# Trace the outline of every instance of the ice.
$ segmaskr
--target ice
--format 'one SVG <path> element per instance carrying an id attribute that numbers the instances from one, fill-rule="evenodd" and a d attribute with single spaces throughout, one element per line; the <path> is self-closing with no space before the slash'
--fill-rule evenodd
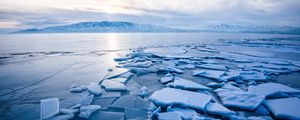
<path id="1" fill-rule="evenodd" d="M 89 95 L 84 98 L 80 100 L 80 105 L 83 106 L 89 105 L 93 102 L 94 96 L 92 93 L 91 95 Z"/>
<path id="2" fill-rule="evenodd" d="M 158 72 L 159 71 L 170 73 L 178 73 L 183 74 L 184 72 L 184 71 L 177 68 L 170 66 L 165 67 L 159 68 Z"/>
<path id="3" fill-rule="evenodd" d="M 127 86 L 126 88 L 125 84 L 122 83 L 117 81 L 109 80 L 105 80 L 100 84 L 106 89 L 104 90 L 108 90 L 115 91 L 113 90 L 120 91 L 127 90 Z"/>
<path id="4" fill-rule="evenodd" d="M 149 91 L 147 87 L 143 86 L 140 90 L 140 93 L 137 94 L 140 95 L 142 97 L 144 97 L 150 95 Z"/>
<path id="5" fill-rule="evenodd" d="M 200 84 L 184 79 L 183 78 L 175 77 L 175 79 L 173 83 L 173 87 L 178 88 L 190 90 L 211 90 L 211 88 L 209 88 Z"/>
<path id="6" fill-rule="evenodd" d="M 254 81 L 252 80 L 257 81 L 265 81 L 269 78 L 263 74 L 264 73 L 253 71 L 243 71 L 241 72 L 240 73 L 240 78 L 241 80 L 250 81 Z"/>
<path id="7" fill-rule="evenodd" d="M 130 108 L 125 108 L 125 113 L 126 119 L 141 118 L 145 119 L 143 120 L 147 119 L 147 113 L 148 111 L 144 109 Z"/>
<path id="8" fill-rule="evenodd" d="M 87 86 L 86 85 L 82 85 L 80 86 L 76 86 L 71 88 L 70 91 L 73 92 L 81 92 L 87 89 Z"/>
<path id="9" fill-rule="evenodd" d="M 260 105 L 260 107 L 259 105 L 255 112 L 257 114 L 262 115 L 266 115 L 264 116 L 269 115 L 271 114 L 269 112 L 264 105 Z"/>
<path id="10" fill-rule="evenodd" d="M 180 114 L 177 112 L 166 112 L 162 113 L 158 113 L 158 120 L 182 120 Z"/>
<path id="11" fill-rule="evenodd" d="M 224 73 L 220 78 L 220 81 L 225 81 L 237 79 L 240 77 L 240 72 L 236 70 L 230 70 L 226 72 L 225 71 L 225 75 Z"/>
<path id="12" fill-rule="evenodd" d="M 157 69 L 151 68 L 130 68 L 130 71 L 136 74 L 137 75 L 145 75 L 150 73 L 154 73 L 158 71 Z"/>
<path id="13" fill-rule="evenodd" d="M 144 62 L 143 62 L 129 63 L 122 66 L 126 67 L 132 67 L 145 68 L 151 67 L 153 64 L 151 61 L 146 61 Z"/>
<path id="14" fill-rule="evenodd" d="M 174 76 L 170 73 L 166 74 L 165 76 L 160 79 L 160 82 L 163 84 L 173 81 L 174 81 Z"/>
<path id="15" fill-rule="evenodd" d="M 105 120 L 123 120 L 124 118 L 124 113 L 122 112 L 118 112 L 102 111 L 97 111 L 89 118 L 92 120 L 100 120 L 98 119 Z"/>
<path id="16" fill-rule="evenodd" d="M 45 120 L 68 120 L 74 117 L 74 114 L 61 114 L 63 115 L 58 115 L 50 118 L 48 119 Z"/>
<path id="17" fill-rule="evenodd" d="M 128 78 L 124 78 L 120 77 L 121 78 L 113 78 L 108 80 L 110 80 L 117 81 L 122 83 L 126 83 L 128 81 L 126 80 L 130 80 Z"/>
<path id="18" fill-rule="evenodd" d="M 121 91 L 103 91 L 102 96 L 101 94 L 101 98 L 105 98 L 116 97 L 120 97 L 121 95 Z"/>
<path id="19" fill-rule="evenodd" d="M 111 107 L 120 109 L 131 108 L 135 108 L 136 102 L 141 100 L 143 98 L 138 97 L 140 96 L 134 95 L 125 95 L 121 97 L 114 102 L 111 106 Z"/>
<path id="20" fill-rule="evenodd" d="M 57 98 L 49 98 L 47 99 L 42 99 L 41 102 L 40 111 L 40 115 L 41 119 L 45 119 L 53 116 L 59 113 L 59 99 Z"/>
<path id="21" fill-rule="evenodd" d="M 221 70 L 226 71 L 227 70 L 226 66 L 222 65 L 214 64 L 204 64 L 200 65 L 196 65 L 196 67 L 201 68 L 209 69 L 216 70 Z"/>
<path id="22" fill-rule="evenodd" d="M 300 99 L 298 98 L 293 97 L 291 98 L 276 99 L 272 100 L 266 100 L 264 103 L 268 110 L 274 115 L 276 119 L 282 119 L 299 120 L 300 118 L 300 109 L 299 111 Z"/>
<path id="23" fill-rule="evenodd" d="M 224 84 L 225 83 L 221 83 L 211 82 L 206 85 L 207 87 L 218 88 L 222 87 Z"/>
<path id="24" fill-rule="evenodd" d="M 181 69 L 194 69 L 195 67 L 195 65 L 191 64 L 185 64 L 181 65 L 175 66 Z"/>
<path id="25" fill-rule="evenodd" d="M 200 93 L 183 90 L 171 88 L 164 88 L 164 89 L 156 91 L 151 95 L 149 99 L 153 102 L 158 105 L 165 106 L 176 104 L 179 104 L 184 106 L 202 110 L 204 110 L 205 107 L 211 99 L 211 96 L 203 93 Z"/>
<path id="26" fill-rule="evenodd" d="M 101 108 L 101 106 L 97 105 L 86 105 L 88 106 L 83 106 L 80 108 L 80 112 L 79 117 L 84 118 L 86 119 L 90 117 L 91 114 Z"/>
<path id="27" fill-rule="evenodd" d="M 96 95 L 101 95 L 102 94 L 102 90 L 100 85 L 97 83 L 89 83 L 91 84 L 87 86 L 89 87 L 87 87 L 89 92 Z"/>
<path id="28" fill-rule="evenodd" d="M 60 111 L 60 113 L 67 114 L 74 114 L 80 111 L 78 110 L 80 109 L 71 109 L 61 108 Z"/>
<path id="29" fill-rule="evenodd" d="M 213 70 L 195 70 L 194 72 L 193 70 L 193 75 L 196 76 L 206 77 L 211 79 L 220 80 L 221 76 L 225 74 L 225 71 Z"/>
<path id="30" fill-rule="evenodd" d="M 249 86 L 248 89 L 249 92 L 262 96 L 269 97 L 273 95 L 280 94 L 280 93 L 295 94 L 300 94 L 300 90 L 295 89 L 288 86 L 283 85 L 279 83 L 262 83 L 264 84 L 260 84 L 256 86 Z"/>
<path id="31" fill-rule="evenodd" d="M 261 96 L 248 92 L 246 92 L 239 90 L 234 89 L 218 88 L 220 89 L 216 89 L 215 91 L 221 100 L 224 106 L 237 108 L 243 110 L 253 111 L 254 110 L 263 102 L 264 98 L 265 97 Z"/>
<path id="32" fill-rule="evenodd" d="M 209 114 L 214 115 L 216 115 L 225 116 L 237 114 L 235 112 L 228 109 L 222 105 L 218 103 L 209 103 L 206 108 L 206 110 Z"/>
<path id="33" fill-rule="evenodd" d="M 132 73 L 127 70 L 126 71 L 114 74 L 109 77 L 107 77 L 107 79 L 118 78 L 128 78 L 129 79 L 132 75 Z"/>
<path id="34" fill-rule="evenodd" d="M 192 120 L 193 116 L 199 115 L 198 114 L 198 113 L 192 109 L 185 108 L 187 109 L 177 107 L 176 108 L 172 108 L 167 112 L 176 112 L 180 115 L 183 120 Z"/>

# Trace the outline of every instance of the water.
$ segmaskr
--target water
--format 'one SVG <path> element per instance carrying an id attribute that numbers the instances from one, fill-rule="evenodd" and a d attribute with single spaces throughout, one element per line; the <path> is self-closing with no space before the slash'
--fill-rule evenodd
<path id="1" fill-rule="evenodd" d="M 299 36 L 294 35 L 260 34 L 228 33 L 56 33 L 49 34 L 12 34 L 0 35 L 0 99 L 1 105 L 0 114 L 0 118 L 9 119 L 39 119 L 39 100 L 44 98 L 57 97 L 61 99 L 61 107 L 67 107 L 71 105 L 80 98 L 80 94 L 74 94 L 69 92 L 69 88 L 75 85 L 89 84 L 91 82 L 98 82 L 108 73 L 107 69 L 114 68 L 114 72 L 119 72 L 115 68 L 116 64 L 112 58 L 124 55 L 132 48 L 177 45 L 182 44 L 205 43 L 211 44 L 220 43 L 219 39 L 230 39 L 239 40 L 243 39 L 272 38 L 294 38 Z M 285 57 L 292 60 L 299 60 L 299 51 L 291 51 L 292 48 L 272 49 L 274 48 L 249 48 L 236 46 L 226 50 L 233 52 L 242 49 L 247 51 L 256 50 L 265 50 L 274 52 L 275 55 L 281 57 L 288 52 L 291 55 Z M 142 78 L 136 78 L 140 84 L 158 89 L 162 87 L 148 84 Z M 170 48 L 163 48 L 168 52 Z M 157 52 L 163 52 L 160 48 Z M 148 49 L 156 51 L 158 49 Z M 206 79 L 205 84 L 209 81 Z M 143 76 L 148 79 L 151 78 Z M 159 78 L 152 78 L 156 80 Z M 128 86 L 135 86 L 133 84 Z M 176 48 L 172 50 L 176 51 Z M 296 87 L 299 87 L 297 83 Z M 220 47 L 219 49 L 224 49 Z"/>

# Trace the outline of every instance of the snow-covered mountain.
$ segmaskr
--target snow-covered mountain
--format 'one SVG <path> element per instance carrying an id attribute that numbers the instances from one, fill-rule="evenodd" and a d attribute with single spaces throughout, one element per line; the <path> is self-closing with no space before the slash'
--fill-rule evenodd
<path id="1" fill-rule="evenodd" d="M 114 22 L 107 21 L 103 21 L 101 22 L 83 22 L 72 24 L 60 26 L 56 26 L 39 29 L 29 29 L 17 31 L 17 33 L 48 33 L 67 32 L 174 32 L 179 31 L 181 30 L 162 26 L 153 25 L 149 24 L 141 24 L 129 22 L 120 21 Z"/>
<path id="2" fill-rule="evenodd" d="M 199 28 L 199 30 L 209 31 L 220 32 L 236 32 L 253 33 L 270 33 L 287 34 L 300 34 L 300 28 L 287 26 L 266 26 L 248 25 L 240 25 L 222 24 L 215 24 L 213 25 L 207 25 Z"/>
<path id="3" fill-rule="evenodd" d="M 141 24 L 129 22 L 121 21 L 112 22 L 110 21 L 104 21 L 100 22 L 83 22 L 72 24 L 67 25 L 57 26 L 48 27 L 40 29 L 34 29 L 36 28 L 31 29 L 21 30 L 13 33 L 57 33 L 80 32 L 231 32 L 252 33 L 256 33 L 279 34 L 300 34 L 300 28 L 295 27 L 283 26 L 266 26 L 244 25 L 246 26 L 239 25 L 221 24 L 209 25 L 205 25 L 196 29 L 192 30 L 188 29 L 178 29 L 169 27 L 153 25 L 149 24 Z"/>

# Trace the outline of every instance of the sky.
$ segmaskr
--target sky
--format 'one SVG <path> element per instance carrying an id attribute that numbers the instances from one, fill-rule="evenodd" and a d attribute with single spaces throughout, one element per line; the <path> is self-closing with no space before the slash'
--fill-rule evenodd
<path id="1" fill-rule="evenodd" d="M 87 21 L 127 21 L 141 23 L 146 23 L 181 28 L 197 28 L 204 25 L 224 24 L 245 25 L 256 25 L 279 26 L 300 26 L 300 0 L 0 0 L 0 29 L 14 29 L 37 28 L 41 28 L 49 26 L 61 25 Z"/>

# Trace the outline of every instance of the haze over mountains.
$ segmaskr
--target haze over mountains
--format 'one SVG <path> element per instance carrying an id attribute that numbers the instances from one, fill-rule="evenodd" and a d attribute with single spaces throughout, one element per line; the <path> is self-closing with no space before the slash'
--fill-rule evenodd
<path id="1" fill-rule="evenodd" d="M 300 34 L 300 28 L 287 26 L 258 26 L 250 25 L 246 26 L 236 25 L 224 24 L 206 25 L 197 29 L 180 29 L 171 27 L 161 26 L 149 24 L 142 24 L 123 21 L 104 21 L 100 22 L 83 22 L 65 25 L 59 26 L 54 26 L 38 29 L 36 28 L 21 30 L 13 33 L 65 33 L 80 32 L 78 33 L 85 32 L 230 32 L 253 33 L 259 33 L 280 34 Z"/>

